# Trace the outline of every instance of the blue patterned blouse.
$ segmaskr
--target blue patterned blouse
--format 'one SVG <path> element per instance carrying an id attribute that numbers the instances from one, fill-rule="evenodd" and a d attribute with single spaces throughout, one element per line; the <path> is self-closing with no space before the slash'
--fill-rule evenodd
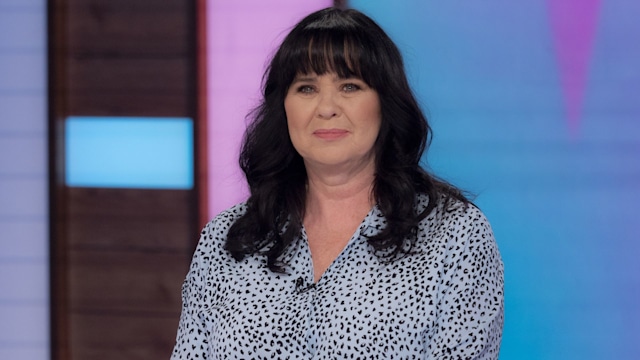
<path id="1" fill-rule="evenodd" d="M 255 255 L 238 262 L 223 248 L 229 226 L 247 209 L 243 203 L 220 214 L 204 228 L 182 291 L 183 303 L 176 344 L 171 359 L 498 359 L 503 323 L 503 265 L 489 224 L 483 214 L 474 206 L 455 203 L 445 208 L 441 205 L 420 223 L 417 242 L 411 255 L 389 262 L 377 257 L 366 238 L 387 225 L 377 206 L 372 209 L 341 253 L 315 284 L 311 257 L 304 230 L 298 240 L 284 253 L 288 274 L 274 273 L 267 268 L 265 256 Z M 426 205 L 427 199 L 419 196 L 416 207 L 420 210 Z"/>

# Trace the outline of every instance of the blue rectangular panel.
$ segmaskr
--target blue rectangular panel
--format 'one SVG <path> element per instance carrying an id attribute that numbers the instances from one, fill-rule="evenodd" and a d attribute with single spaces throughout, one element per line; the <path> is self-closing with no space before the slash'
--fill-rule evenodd
<path id="1" fill-rule="evenodd" d="M 192 189 L 194 173 L 193 160 L 193 121 L 189 118 L 85 117 L 68 117 L 65 123 L 66 185 L 76 187 L 148 188 Z"/>

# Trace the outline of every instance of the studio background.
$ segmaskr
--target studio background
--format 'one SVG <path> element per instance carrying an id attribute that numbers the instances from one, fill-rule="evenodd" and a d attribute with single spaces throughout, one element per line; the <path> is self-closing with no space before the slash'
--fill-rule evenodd
<path id="1" fill-rule="evenodd" d="M 640 3 L 632 0 L 464 1 L 350 1 L 346 5 L 363 11 L 379 22 L 403 51 L 410 80 L 434 128 L 434 139 L 424 163 L 438 174 L 476 195 L 475 201 L 491 221 L 505 264 L 506 314 L 501 359 L 639 359 L 637 343 L 640 335 L 640 257 L 638 209 L 640 188 Z M 290 26 L 308 12 L 331 5 L 333 1 L 193 1 L 193 20 L 199 23 L 184 34 L 193 38 L 194 50 L 167 48 L 160 35 L 168 25 L 161 21 L 174 7 L 145 9 L 144 2 L 75 1 L 85 12 L 72 13 L 114 39 L 130 28 L 140 37 L 159 41 L 146 53 L 103 43 L 96 63 L 107 64 L 117 56 L 170 62 L 179 55 L 192 56 L 178 77 L 166 78 L 166 67 L 147 66 L 149 78 L 166 79 L 156 83 L 126 82 L 121 108 L 93 103 L 59 120 L 66 140 L 71 140 L 75 124 L 92 125 L 96 119 L 118 125 L 124 119 L 140 121 L 143 130 L 133 137 L 136 143 L 160 141 L 182 150 L 178 159 L 149 157 L 155 165 L 148 177 L 109 180 L 71 177 L 75 165 L 70 157 L 59 175 L 50 167 L 52 123 L 49 110 L 55 94 L 50 93 L 50 11 L 45 0 L 0 0 L 0 359 L 49 359 L 60 332 L 77 359 L 87 347 L 104 350 L 91 354 L 105 358 L 146 359 L 151 354 L 168 353 L 178 320 L 179 282 L 186 271 L 187 253 L 204 221 L 245 196 L 235 159 L 246 112 L 255 104 L 265 60 Z M 86 196 L 81 204 L 95 204 L 97 199 L 126 199 L 134 209 L 142 201 L 186 199 L 179 205 L 199 212 L 179 227 L 181 247 L 165 242 L 140 242 L 133 231 L 127 237 L 114 226 L 102 228 L 102 239 L 118 238 L 111 243 L 82 245 L 99 255 L 108 253 L 162 265 L 173 275 L 153 276 L 154 267 L 119 266 L 118 277 L 148 283 L 153 298 L 134 293 L 128 300 L 138 305 L 79 307 L 69 303 L 70 320 L 62 329 L 52 316 L 51 265 L 59 260 L 50 253 L 52 238 L 51 182 L 59 181 L 66 194 Z M 109 334 L 106 319 L 117 318 L 122 333 L 131 328 L 154 336 L 129 341 Z M 113 141 L 131 136 L 134 127 L 121 128 L 99 145 L 119 160 L 132 157 L 112 152 Z M 169 310 L 157 309 L 153 331 L 140 326 L 152 299 L 161 299 Z M 149 94 L 167 99 L 150 108 L 127 106 L 126 97 L 142 98 Z M 167 211 L 131 226 L 167 226 Z M 135 24 L 113 20 L 124 13 L 156 19 Z M 161 119 L 161 126 L 176 124 L 168 133 L 148 131 L 149 119 Z M 79 142 L 81 153 L 90 161 L 99 149 Z M 82 317 L 90 314 L 96 338 L 77 336 L 89 332 Z M 170 108 L 179 96 L 198 98 L 193 102 Z M 75 284 L 72 275 L 67 290 L 98 291 Z M 80 251 L 71 231 L 70 255 Z M 118 161 L 109 174 L 118 174 L 124 161 Z M 168 171 L 178 177 L 157 176 L 157 172 Z M 78 226 L 70 215 L 66 227 Z M 117 283 L 111 289 L 124 289 L 127 284 Z M 184 85 L 170 87 L 180 78 Z M 105 284 L 112 279 L 101 272 Z M 181 260 L 171 263 L 177 251 Z M 73 213 L 74 198 L 67 202 Z"/>

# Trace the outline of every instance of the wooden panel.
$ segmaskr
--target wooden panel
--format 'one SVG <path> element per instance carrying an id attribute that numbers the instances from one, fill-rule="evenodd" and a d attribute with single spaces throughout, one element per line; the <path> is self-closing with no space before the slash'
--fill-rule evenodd
<path id="1" fill-rule="evenodd" d="M 151 94 L 147 92 L 138 92 L 116 91 L 108 92 L 91 91 L 91 93 L 78 93 L 77 91 L 69 101 L 69 108 L 73 109 L 73 114 L 77 115 L 100 116 L 128 116 L 181 117 L 185 116 L 185 109 L 189 108 L 189 104 L 190 100 L 175 94 Z"/>
<path id="2" fill-rule="evenodd" d="M 71 359 L 134 360 L 169 359 L 174 343 L 178 320 L 176 316 L 154 317 L 132 314 L 115 315 L 111 314 L 89 314 L 84 313 L 80 314 L 73 314 L 69 320 L 72 328 L 84 329 L 80 332 L 74 332 L 70 339 L 73 346 L 71 352 Z M 174 329 L 169 333 L 167 329 Z"/>
<path id="3" fill-rule="evenodd" d="M 53 0 L 49 3 L 51 64 L 51 106 L 52 230 L 53 308 L 53 359 L 167 359 L 174 343 L 180 309 L 180 288 L 187 271 L 192 252 L 199 235 L 197 190 L 165 190 L 70 188 L 64 186 L 64 119 L 69 116 L 165 116 L 194 118 L 197 125 L 196 76 L 195 0 Z"/>
<path id="4" fill-rule="evenodd" d="M 194 243 L 198 237 L 199 230 L 194 225 L 197 207 L 191 190 L 161 190 L 82 188 L 66 188 L 67 235 L 67 310 L 71 359 L 140 359 L 167 358 L 174 341 L 181 305 L 181 286 L 187 272 Z"/>
<path id="5" fill-rule="evenodd" d="M 102 249 L 144 251 L 170 251 L 190 254 L 199 235 L 199 230 L 193 220 L 196 216 L 197 206 L 194 191 L 178 190 L 109 189 L 97 188 L 67 188 L 68 198 L 67 209 L 70 220 L 68 227 L 68 244 L 71 249 Z"/>
<path id="6" fill-rule="evenodd" d="M 70 252 L 69 265 L 73 270 L 69 275 L 69 310 L 73 313 L 100 312 L 121 315 L 136 313 L 151 316 L 172 316 L 177 320 L 181 306 L 181 285 L 188 269 L 189 255 L 180 253 L 135 252 L 127 251 L 98 251 L 76 250 Z M 74 328 L 73 333 L 84 332 L 84 328 Z M 168 332 L 175 332 L 175 328 L 169 328 Z"/>
<path id="7" fill-rule="evenodd" d="M 195 231 L 188 222 L 169 217 L 148 219 L 144 218 L 140 219 L 110 216 L 101 219 L 97 217 L 82 216 L 75 218 L 73 225 L 69 229 L 68 239 L 70 247 L 76 249 L 110 249 L 140 251 L 173 251 L 185 253 L 192 249 L 193 243 L 198 236 L 188 236 Z"/>
<path id="8" fill-rule="evenodd" d="M 89 91 L 96 91 L 95 96 L 103 96 L 102 92 L 146 92 L 150 94 L 182 96 L 186 98 L 186 92 L 190 83 L 187 78 L 190 64 L 189 59 L 173 58 L 141 59 L 111 58 L 69 58 L 68 81 L 70 96 L 85 93 Z"/>
<path id="9" fill-rule="evenodd" d="M 68 93 L 66 106 L 68 115 L 127 116 L 177 116 L 196 117 L 195 100 L 196 91 L 195 66 L 195 49 L 193 1 L 175 0 L 158 1 L 154 0 L 68 0 L 66 11 L 66 25 L 65 70 L 67 74 L 64 86 Z"/>
<path id="10" fill-rule="evenodd" d="M 144 9 L 131 9 L 121 8 L 109 1 L 85 1 L 75 5 L 69 10 L 81 16 L 73 16 L 68 23 L 69 42 L 69 52 L 75 55 L 102 54 L 107 56 L 122 55 L 138 56 L 145 55 L 158 55 L 163 56 L 170 54 L 188 56 L 190 36 L 189 28 L 186 17 L 175 15 L 185 13 L 184 6 L 188 1 L 178 1 L 175 9 L 171 8 L 159 9 L 155 6 Z M 94 42 L 96 35 L 102 40 L 98 43 Z"/>
<path id="11" fill-rule="evenodd" d="M 188 80 L 190 72 L 190 60 L 185 58 L 132 59 L 128 58 L 68 58 L 68 73 L 69 113 L 79 115 L 112 115 L 135 116 L 184 116 L 193 117 L 190 85 L 194 82 Z"/>

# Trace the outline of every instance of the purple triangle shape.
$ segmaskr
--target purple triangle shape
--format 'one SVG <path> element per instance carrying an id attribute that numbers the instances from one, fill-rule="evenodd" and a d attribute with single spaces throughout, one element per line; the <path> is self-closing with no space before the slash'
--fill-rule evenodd
<path id="1" fill-rule="evenodd" d="M 600 6 L 600 0 L 547 0 L 547 5 L 554 42 L 566 112 L 568 130 L 573 137 L 577 137 L 580 131 L 583 102 L 591 55 L 597 24 Z"/>

